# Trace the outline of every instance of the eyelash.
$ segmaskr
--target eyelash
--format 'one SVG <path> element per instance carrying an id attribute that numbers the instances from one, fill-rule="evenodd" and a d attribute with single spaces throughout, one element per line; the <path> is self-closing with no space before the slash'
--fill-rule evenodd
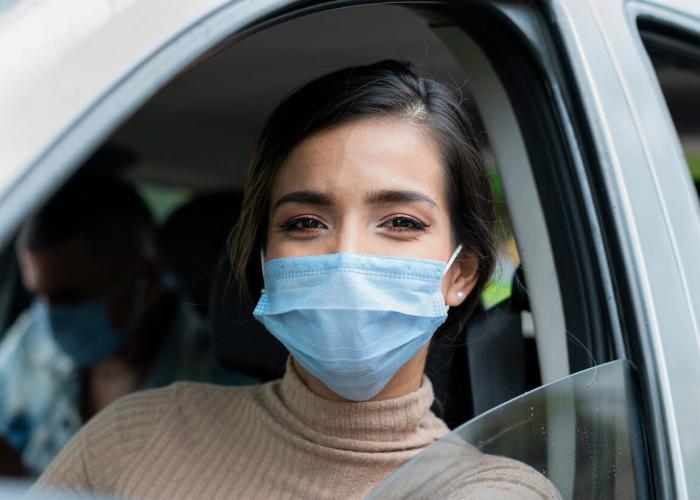
<path id="1" fill-rule="evenodd" d="M 398 232 L 415 231 L 424 231 L 430 226 L 424 223 L 417 219 L 413 217 L 407 216 L 394 216 L 382 224 L 380 227 L 388 223 L 392 223 L 398 220 L 403 220 L 408 222 L 412 227 L 402 227 L 390 226 L 389 230 Z"/>
<path id="2" fill-rule="evenodd" d="M 310 228 L 298 227 L 297 225 L 304 222 L 310 221 L 322 225 L 323 223 L 317 219 L 310 217 L 297 217 L 281 225 L 280 228 L 284 231 L 298 231 L 307 232 L 316 230 L 321 228 L 319 227 L 314 228 Z"/>
<path id="3" fill-rule="evenodd" d="M 389 223 L 393 223 L 398 220 L 407 221 L 412 227 L 398 226 L 400 227 L 393 226 L 393 225 L 387 228 L 391 231 L 399 232 L 416 231 L 425 231 L 430 225 L 422 222 L 415 218 L 407 216 L 395 216 L 386 221 L 379 226 L 382 227 Z M 297 217 L 281 225 L 280 228 L 286 232 L 298 231 L 307 232 L 318 230 L 321 227 L 307 228 L 301 227 L 298 225 L 307 222 L 314 222 L 320 225 L 324 224 L 317 219 L 310 217 Z"/>

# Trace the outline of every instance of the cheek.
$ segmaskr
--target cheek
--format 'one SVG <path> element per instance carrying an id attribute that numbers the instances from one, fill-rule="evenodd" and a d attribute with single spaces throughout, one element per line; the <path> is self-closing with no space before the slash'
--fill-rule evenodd
<path id="1" fill-rule="evenodd" d="M 269 260 L 286 256 L 285 244 L 286 242 L 282 234 L 273 230 L 271 224 L 267 229 L 266 237 L 262 249 L 264 260 Z M 253 249 L 255 259 L 259 258 L 259 253 L 261 249 Z"/>
<path id="2" fill-rule="evenodd" d="M 274 229 L 274 222 L 269 214 L 266 218 L 265 226 L 261 231 L 263 238 L 261 242 L 261 248 L 253 248 L 253 258 L 260 260 L 260 253 L 262 250 L 265 260 L 272 258 L 269 256 L 278 254 L 279 240 L 279 234 Z"/>
<path id="3" fill-rule="evenodd" d="M 19 255 L 20 268 L 22 281 L 24 286 L 29 292 L 33 293 L 37 292 L 39 287 L 37 267 L 32 259 L 25 254 L 25 252 L 21 252 Z"/>

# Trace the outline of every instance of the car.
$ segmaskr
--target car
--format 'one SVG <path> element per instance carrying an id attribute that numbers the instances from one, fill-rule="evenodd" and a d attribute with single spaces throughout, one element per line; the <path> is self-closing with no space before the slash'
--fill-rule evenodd
<path id="1" fill-rule="evenodd" d="M 374 492 L 383 499 L 412 492 L 459 456 L 460 442 L 524 461 L 546 475 L 566 498 L 700 498 L 700 286 L 700 227 L 698 195 L 692 181 L 700 179 L 700 4 L 691 0 L 551 0 L 544 2 L 465 0 L 420 2 L 245 0 L 75 0 L 0 1 L 0 316 L 2 332 L 25 302 L 11 245 L 20 224 L 76 173 L 100 144 L 117 143 L 137 152 L 138 164 L 120 174 L 138 186 L 162 222 L 171 251 L 206 227 L 173 221 L 197 200 L 233 200 L 240 191 L 253 142 L 265 118 L 284 95 L 314 76 L 349 64 L 391 57 L 406 59 L 461 88 L 483 131 L 483 149 L 503 196 L 504 248 L 512 231 L 515 246 L 483 307 L 456 341 L 433 348 L 436 393 L 445 395 L 440 412 L 454 431 L 401 468 Z M 193 261 L 188 255 L 171 257 L 174 274 L 185 291 L 201 298 L 202 311 L 222 340 L 222 362 L 258 381 L 276 376 L 283 356 L 276 345 L 247 323 L 231 338 L 221 332 L 230 299 L 219 285 L 226 271 L 216 267 L 231 216 L 225 216 L 205 254 L 204 272 L 176 264 Z M 204 209 L 215 216 L 235 204 L 224 201 Z M 270 351 L 278 357 L 268 366 L 262 361 Z"/>

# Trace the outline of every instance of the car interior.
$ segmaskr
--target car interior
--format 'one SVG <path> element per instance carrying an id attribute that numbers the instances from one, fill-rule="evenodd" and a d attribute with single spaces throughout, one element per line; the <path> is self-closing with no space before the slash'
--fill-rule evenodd
<path id="1" fill-rule="evenodd" d="M 610 359 L 613 353 L 602 312 L 606 307 L 592 264 L 577 266 L 590 250 L 584 219 L 577 215 L 577 185 L 566 180 L 575 162 L 559 145 L 563 131 L 547 98 L 549 87 L 539 70 L 543 63 L 526 64 L 538 55 L 521 40 L 522 54 L 507 48 L 508 26 L 475 9 L 473 18 L 445 23 L 447 12 L 397 6 L 361 6 L 312 13 L 263 28 L 234 43 L 225 43 L 182 71 L 110 134 L 103 144 L 135 155 L 129 167 L 113 172 L 107 164 L 99 168 L 135 184 L 159 223 L 162 258 L 178 291 L 205 319 L 218 361 L 228 370 L 248 377 L 251 382 L 276 379 L 283 373 L 287 356 L 285 349 L 252 316 L 252 307 L 230 275 L 226 249 L 227 238 L 241 206 L 243 180 L 256 137 L 268 115 L 282 98 L 310 79 L 337 68 L 389 58 L 408 59 L 427 72 L 459 89 L 480 126 L 480 137 L 499 206 L 501 263 L 480 308 L 457 337 L 435 339 L 426 368 L 436 390 L 435 412 L 452 428 L 529 390 Z M 6 329 L 31 300 L 23 287 L 12 243 L 5 245 L 0 256 L 0 332 Z M 522 58 L 522 67 L 509 61 Z"/>

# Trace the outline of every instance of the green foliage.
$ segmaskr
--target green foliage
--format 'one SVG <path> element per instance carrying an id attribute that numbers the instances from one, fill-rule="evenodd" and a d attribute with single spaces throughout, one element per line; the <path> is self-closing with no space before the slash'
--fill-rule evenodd
<path id="1" fill-rule="evenodd" d="M 492 168 L 490 172 L 490 178 L 491 186 L 493 193 L 495 201 L 500 204 L 505 204 L 506 202 L 505 195 L 501 179 L 496 168 Z"/>
<path id="2" fill-rule="evenodd" d="M 179 207 L 191 199 L 192 194 L 190 190 L 185 188 L 168 186 L 154 183 L 139 183 L 135 186 L 137 190 L 150 210 L 154 219 L 157 224 L 162 224 L 168 217 L 173 212 Z"/>
<path id="3" fill-rule="evenodd" d="M 481 300 L 485 309 L 488 309 L 503 301 L 510 297 L 511 293 L 511 283 L 507 282 L 491 281 L 487 286 L 482 293 Z"/>
<path id="4" fill-rule="evenodd" d="M 685 156 L 688 164 L 689 170 L 694 181 L 696 182 L 700 182 L 700 154 L 689 154 Z"/>

